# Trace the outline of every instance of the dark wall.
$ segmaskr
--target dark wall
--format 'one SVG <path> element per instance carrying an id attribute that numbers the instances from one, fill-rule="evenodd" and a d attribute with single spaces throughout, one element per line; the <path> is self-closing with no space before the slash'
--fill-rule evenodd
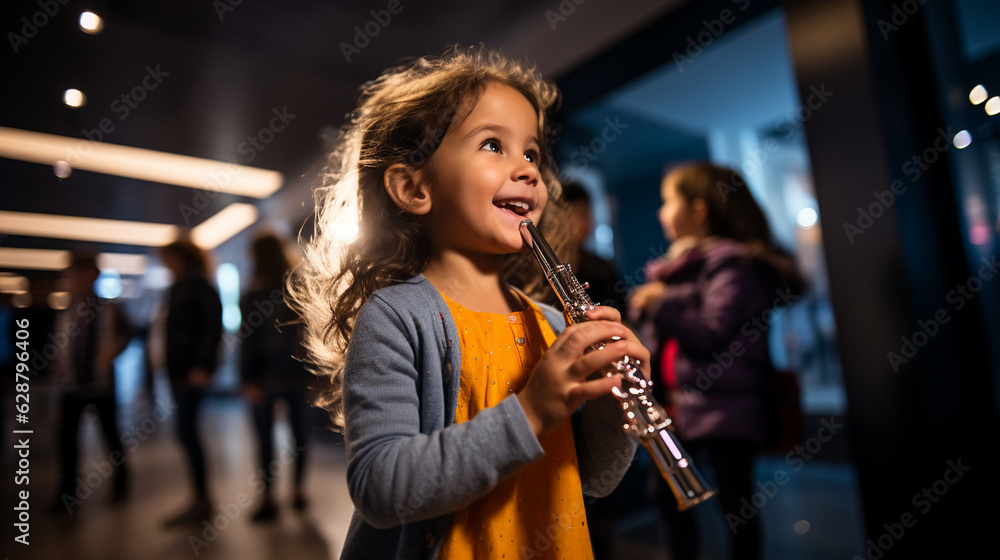
<path id="1" fill-rule="evenodd" d="M 800 92 L 820 83 L 837 94 L 805 124 L 820 208 L 847 398 L 869 540 L 869 557 L 910 558 L 947 554 L 951 557 L 973 557 L 972 551 L 986 544 L 988 520 L 972 513 L 998 496 L 993 472 L 998 459 L 982 436 L 996 432 L 997 416 L 990 393 L 986 343 L 980 335 L 981 318 L 971 306 L 959 313 L 947 302 L 950 289 L 968 279 L 949 163 L 950 137 L 941 141 L 941 121 L 930 76 L 923 12 L 916 1 L 906 23 L 887 35 L 885 25 L 901 7 L 890 3 L 849 0 L 790 0 L 785 2 L 791 47 Z M 930 154 L 916 173 L 905 163 Z"/>

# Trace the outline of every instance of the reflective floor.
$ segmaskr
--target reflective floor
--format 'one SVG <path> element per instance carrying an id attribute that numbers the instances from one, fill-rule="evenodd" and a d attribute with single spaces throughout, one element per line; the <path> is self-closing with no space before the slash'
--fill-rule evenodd
<path id="1" fill-rule="evenodd" d="M 248 560 L 279 558 L 332 559 L 338 558 L 352 509 L 346 487 L 344 451 L 336 437 L 324 428 L 325 416 L 316 410 L 307 466 L 308 509 L 300 513 L 291 508 L 292 449 L 287 424 L 278 423 L 276 457 L 271 470 L 277 477 L 281 510 L 276 522 L 256 524 L 249 520 L 260 500 L 260 472 L 255 460 L 255 445 L 249 415 L 243 401 L 232 396 L 206 399 L 201 421 L 208 455 L 210 487 L 216 512 L 199 526 L 165 529 L 162 522 L 184 509 L 191 497 L 181 450 L 174 440 L 170 402 L 161 397 L 126 409 L 120 422 L 126 435 L 126 456 L 131 472 L 131 492 L 123 503 L 111 504 L 111 484 L 105 483 L 109 457 L 100 439 L 95 419 L 88 414 L 81 430 L 80 503 L 70 512 L 52 513 L 57 472 L 53 442 L 54 426 L 43 420 L 56 418 L 54 393 L 39 383 L 33 387 L 30 480 L 30 545 L 16 544 L 11 507 L 5 507 L 2 554 L 9 559 L 73 558 L 82 560 L 113 559 L 237 558 Z M 761 461 L 757 474 L 763 485 L 756 500 L 764 529 L 765 559 L 844 559 L 863 552 L 862 522 L 852 469 L 843 464 L 817 461 L 791 463 L 780 457 Z M 670 560 L 663 547 L 655 510 L 644 501 L 645 461 L 639 460 L 620 490 L 630 498 L 615 514 L 609 530 L 611 559 Z M 722 559 L 726 524 L 705 504 L 695 511 L 704 522 L 705 559 Z M 10 425 L 4 426 L 2 503 L 14 505 L 16 488 L 12 482 L 16 463 Z M 766 485 L 781 470 L 787 475 L 782 485 Z M 2 414 L 13 418 L 9 399 Z"/>

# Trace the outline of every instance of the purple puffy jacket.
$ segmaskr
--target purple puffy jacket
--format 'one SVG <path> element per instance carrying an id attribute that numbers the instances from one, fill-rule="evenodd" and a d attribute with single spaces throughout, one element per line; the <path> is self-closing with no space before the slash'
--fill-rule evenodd
<path id="1" fill-rule="evenodd" d="M 672 386 L 668 388 L 679 437 L 689 441 L 706 437 L 736 439 L 764 444 L 771 434 L 773 417 L 768 404 L 768 375 L 773 371 L 768 344 L 768 334 L 776 312 L 787 308 L 801 296 L 802 286 L 792 260 L 783 254 L 753 252 L 741 243 L 726 239 L 709 239 L 669 262 L 657 261 L 647 268 L 647 278 L 665 282 L 669 287 L 666 297 L 649 318 L 654 326 L 662 349 L 673 340 L 672 364 L 664 364 L 663 368 L 672 370 Z"/>

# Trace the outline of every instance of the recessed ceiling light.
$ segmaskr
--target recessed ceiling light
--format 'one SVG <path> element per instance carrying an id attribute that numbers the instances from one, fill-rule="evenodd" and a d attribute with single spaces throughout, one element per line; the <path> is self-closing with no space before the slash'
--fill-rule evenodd
<path id="1" fill-rule="evenodd" d="M 79 27 L 85 32 L 89 34 L 97 34 L 101 32 L 104 26 L 103 19 L 95 13 L 89 11 L 81 12 L 79 19 Z"/>
<path id="2" fill-rule="evenodd" d="M 987 91 L 983 85 L 976 85 L 970 92 L 969 96 L 970 102 L 976 105 L 980 104 L 987 99 L 988 95 Z"/>
<path id="3" fill-rule="evenodd" d="M 75 108 L 82 107 L 86 102 L 86 96 L 80 90 L 73 88 L 65 90 L 63 97 L 63 101 L 67 106 Z"/>
<path id="4" fill-rule="evenodd" d="M 985 110 L 988 115 L 995 115 L 1000 113 L 1000 97 L 994 96 L 986 102 L 985 106 Z"/>
<path id="5" fill-rule="evenodd" d="M 962 130 L 954 136 L 953 140 L 953 144 L 959 149 L 963 149 L 970 145 L 972 141 L 972 137 L 970 133 L 966 130 Z"/>

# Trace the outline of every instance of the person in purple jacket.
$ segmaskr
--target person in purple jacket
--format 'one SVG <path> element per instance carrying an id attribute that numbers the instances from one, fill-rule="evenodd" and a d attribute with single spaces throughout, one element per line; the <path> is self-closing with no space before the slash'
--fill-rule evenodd
<path id="1" fill-rule="evenodd" d="M 801 295 L 803 285 L 794 261 L 774 244 L 766 217 L 738 172 L 706 162 L 696 162 L 673 167 L 662 180 L 662 205 L 657 215 L 671 244 L 666 256 L 647 265 L 647 282 L 634 290 L 629 301 L 631 320 L 655 331 L 661 382 L 666 387 L 668 408 L 676 422 L 677 434 L 702 467 L 710 473 L 719 492 L 718 499 L 728 527 L 730 557 L 738 560 L 760 557 L 760 531 L 758 515 L 749 515 L 741 506 L 752 499 L 755 459 L 774 433 L 773 418 L 768 402 L 768 377 L 773 371 L 767 339 L 767 327 L 775 310 L 789 306 Z M 659 476 L 656 496 L 675 560 L 695 559 L 698 547 L 697 532 L 692 512 L 676 512 L 676 504 Z"/>

